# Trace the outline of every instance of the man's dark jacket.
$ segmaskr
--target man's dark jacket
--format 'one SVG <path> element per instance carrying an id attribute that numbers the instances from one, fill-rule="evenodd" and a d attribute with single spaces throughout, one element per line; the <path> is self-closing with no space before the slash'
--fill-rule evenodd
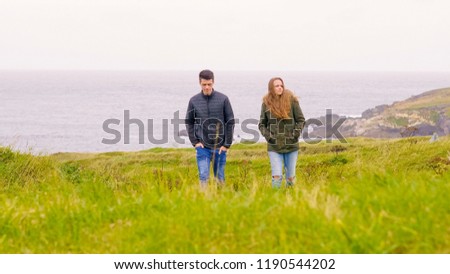
<path id="1" fill-rule="evenodd" d="M 205 95 L 201 92 L 190 99 L 186 115 L 186 125 L 190 141 L 194 147 L 199 141 L 206 147 L 213 149 L 219 149 L 222 145 L 228 148 L 232 145 L 234 126 L 235 124 L 233 111 L 229 100 L 227 96 L 217 91 L 213 90 L 210 96 Z"/>

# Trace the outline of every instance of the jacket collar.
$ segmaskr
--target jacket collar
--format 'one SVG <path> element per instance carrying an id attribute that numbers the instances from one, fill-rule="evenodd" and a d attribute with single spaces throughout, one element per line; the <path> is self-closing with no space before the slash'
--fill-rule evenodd
<path id="1" fill-rule="evenodd" d="M 212 98 L 214 95 L 216 91 L 213 89 L 210 95 L 206 95 L 202 92 L 204 91 L 200 91 L 200 92 L 202 96 L 202 97 L 207 98 Z"/>

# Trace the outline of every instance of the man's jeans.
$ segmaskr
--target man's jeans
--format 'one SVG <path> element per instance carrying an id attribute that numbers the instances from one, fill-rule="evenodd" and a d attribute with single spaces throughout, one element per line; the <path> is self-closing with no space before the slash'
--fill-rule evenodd
<path id="1" fill-rule="evenodd" d="M 286 175 L 286 186 L 293 186 L 295 178 L 296 170 L 296 163 L 298 155 L 298 151 L 294 151 L 289 153 L 279 153 L 272 151 L 268 152 L 270 160 L 272 173 L 272 187 L 276 188 L 280 188 L 283 176 L 283 163 Z M 278 179 L 273 177 L 278 176 Z"/>
<path id="2" fill-rule="evenodd" d="M 197 162 L 199 173 L 200 182 L 202 185 L 207 184 L 209 178 L 210 170 L 210 164 L 213 159 L 213 165 L 214 177 L 218 179 L 219 183 L 224 183 L 225 179 L 224 173 L 226 162 L 226 152 L 222 151 L 219 155 L 219 149 L 214 150 L 209 148 L 205 148 L 197 147 L 196 150 L 196 154 Z"/>

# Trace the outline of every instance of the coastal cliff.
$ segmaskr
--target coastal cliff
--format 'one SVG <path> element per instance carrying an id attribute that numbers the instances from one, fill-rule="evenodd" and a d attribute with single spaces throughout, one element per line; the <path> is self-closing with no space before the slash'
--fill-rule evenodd
<path id="1" fill-rule="evenodd" d="M 361 117 L 355 118 L 336 115 L 324 116 L 318 118 L 323 124 L 323 126 L 313 126 L 309 133 L 309 137 L 332 137 L 333 132 L 326 131 L 326 123 L 333 125 L 340 121 L 339 132 L 344 137 L 353 137 L 357 136 L 379 138 L 394 138 L 414 136 L 423 136 L 432 135 L 435 133 L 441 136 L 450 134 L 450 88 L 445 88 L 426 92 L 403 101 L 393 103 L 392 105 L 381 105 L 367 110 L 362 113 Z"/>

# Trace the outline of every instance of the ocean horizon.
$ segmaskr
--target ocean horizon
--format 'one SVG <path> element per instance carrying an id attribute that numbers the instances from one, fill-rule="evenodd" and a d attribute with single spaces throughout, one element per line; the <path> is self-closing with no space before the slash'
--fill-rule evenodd
<path id="1" fill-rule="evenodd" d="M 91 71 L 0 71 L 0 146 L 10 146 L 15 149 L 41 154 L 61 152 L 89 152 L 134 151 L 158 147 L 190 147 L 189 140 L 176 134 L 184 129 L 184 125 L 176 125 L 177 121 L 184 118 L 189 98 L 201 91 L 198 82 L 198 71 Z M 450 72 L 318 72 L 274 71 L 215 71 L 215 89 L 227 95 L 230 99 L 238 123 L 235 130 L 237 141 L 247 135 L 257 135 L 256 124 L 259 117 L 262 98 L 267 91 L 267 84 L 270 78 L 278 76 L 284 79 L 286 88 L 290 89 L 298 96 L 306 119 L 323 116 L 329 108 L 333 113 L 346 116 L 357 117 L 364 111 L 379 105 L 404 100 L 430 90 L 450 87 Z M 114 144 L 105 144 L 105 140 L 113 140 L 114 135 L 105 130 L 105 123 L 109 125 L 107 129 L 120 133 L 120 140 Z M 125 133 L 124 123 L 127 119 L 132 122 L 137 120 L 142 121 L 144 129 L 133 122 L 129 128 L 129 134 Z M 108 124 L 108 121 L 120 122 Z M 180 143 L 184 138 L 185 144 Z"/>

